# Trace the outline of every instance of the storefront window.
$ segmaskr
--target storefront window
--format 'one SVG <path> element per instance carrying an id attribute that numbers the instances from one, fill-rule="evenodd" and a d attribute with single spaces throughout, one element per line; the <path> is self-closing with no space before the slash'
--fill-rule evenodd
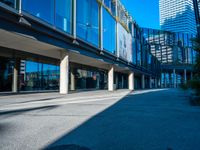
<path id="1" fill-rule="evenodd" d="M 56 0 L 56 7 L 55 12 L 56 10 L 55 15 L 56 15 L 55 18 L 56 18 L 55 23 L 57 27 L 66 32 L 71 33 L 71 24 L 72 8 L 72 0 Z"/>
<path id="2" fill-rule="evenodd" d="M 40 18 L 45 21 L 51 24 L 54 24 L 54 12 L 55 8 L 54 7 L 54 2 L 55 4 L 54 0 L 23 0 L 22 3 L 22 7 L 23 11 L 25 11 L 39 18 Z"/>
<path id="3" fill-rule="evenodd" d="M 75 73 L 76 89 L 106 89 L 107 87 L 107 74 L 103 71 L 98 71 L 87 69 L 75 69 L 74 73 Z"/>
<path id="4" fill-rule="evenodd" d="M 77 0 L 77 36 L 82 39 L 98 47 L 99 43 L 99 32 L 98 17 L 98 4 L 96 0 Z"/>
<path id="5" fill-rule="evenodd" d="M 58 90 L 59 86 L 59 67 L 54 65 L 46 64 L 30 61 L 24 61 L 25 67 L 24 71 L 21 71 L 20 74 L 20 90 L 23 91 L 27 91 L 44 90 Z"/>
<path id="6" fill-rule="evenodd" d="M 115 25 L 116 25 L 115 21 L 111 15 L 104 9 L 103 10 L 103 36 L 104 42 L 103 40 L 104 45 L 103 45 L 105 50 L 110 51 L 108 52 L 114 53 L 116 49 L 116 30 L 115 32 L 116 28 Z"/>
<path id="7" fill-rule="evenodd" d="M 1 80 L 0 85 L 0 92 L 7 92 L 12 90 L 12 86 L 13 70 L 14 64 L 12 60 L 8 58 L 0 57 L 0 82 Z"/>

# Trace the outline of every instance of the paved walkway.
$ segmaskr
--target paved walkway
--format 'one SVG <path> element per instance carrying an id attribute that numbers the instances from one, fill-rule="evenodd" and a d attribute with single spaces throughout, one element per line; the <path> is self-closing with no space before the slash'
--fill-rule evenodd
<path id="1" fill-rule="evenodd" d="M 101 91 L 91 92 L 86 92 L 64 96 L 55 93 L 41 94 L 32 94 L 9 96 L 4 96 L 0 97 L 0 149 L 15 149 L 19 150 L 44 149 L 91 150 L 180 150 L 200 150 L 200 107 L 195 107 L 190 105 L 187 99 L 187 93 L 173 89 L 162 89 L 160 90 L 150 90 L 131 92 L 126 90 L 122 90 L 114 92 Z"/>

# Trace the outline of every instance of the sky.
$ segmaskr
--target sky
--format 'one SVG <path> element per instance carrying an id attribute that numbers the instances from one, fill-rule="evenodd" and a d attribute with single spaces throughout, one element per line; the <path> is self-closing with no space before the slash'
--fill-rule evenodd
<path id="1" fill-rule="evenodd" d="M 122 4 L 124 5 L 127 10 L 131 15 L 140 27 L 145 27 L 158 29 L 160 28 L 159 21 L 159 0 L 121 0 Z"/>

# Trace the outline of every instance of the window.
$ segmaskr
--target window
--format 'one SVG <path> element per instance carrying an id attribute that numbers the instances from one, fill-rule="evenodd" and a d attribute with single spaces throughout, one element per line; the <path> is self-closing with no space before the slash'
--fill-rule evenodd
<path id="1" fill-rule="evenodd" d="M 42 19 L 47 22 L 51 24 L 54 24 L 54 0 L 23 0 L 22 3 L 22 7 L 23 11 L 25 11 L 37 17 Z"/>
<path id="2" fill-rule="evenodd" d="M 0 2 L 5 4 L 13 8 L 18 9 L 19 0 L 18 2 L 18 0 L 0 0 Z"/>
<path id="3" fill-rule="evenodd" d="M 98 3 L 94 0 L 77 0 L 77 36 L 82 39 L 96 46 L 100 45 L 99 44 L 99 35 L 98 14 Z"/>
<path id="4" fill-rule="evenodd" d="M 104 9 L 103 10 L 103 39 L 104 39 L 103 43 L 104 43 L 103 45 L 104 49 L 112 53 L 114 53 L 116 49 L 116 25 L 115 21 L 109 13 Z"/>
<path id="5" fill-rule="evenodd" d="M 55 19 L 56 19 L 55 22 L 56 26 L 62 30 L 66 32 L 71 33 L 71 24 L 72 8 L 72 1 L 70 0 L 56 0 Z"/>

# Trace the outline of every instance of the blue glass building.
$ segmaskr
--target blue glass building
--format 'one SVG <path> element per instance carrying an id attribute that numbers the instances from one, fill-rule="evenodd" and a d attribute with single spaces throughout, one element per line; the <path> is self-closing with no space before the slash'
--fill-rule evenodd
<path id="1" fill-rule="evenodd" d="M 130 17 L 122 4 L 117 0 L 23 0 L 0 0 L 0 78 L 2 82 L 0 84 L 0 92 L 46 91 L 47 90 L 59 90 L 61 94 L 65 94 L 72 90 L 94 90 L 107 89 L 110 91 L 117 89 L 128 88 L 131 90 L 158 87 L 160 82 L 161 65 L 156 56 L 152 55 L 151 50 L 147 43 L 147 40 L 143 34 L 141 29 L 134 20 Z"/>

